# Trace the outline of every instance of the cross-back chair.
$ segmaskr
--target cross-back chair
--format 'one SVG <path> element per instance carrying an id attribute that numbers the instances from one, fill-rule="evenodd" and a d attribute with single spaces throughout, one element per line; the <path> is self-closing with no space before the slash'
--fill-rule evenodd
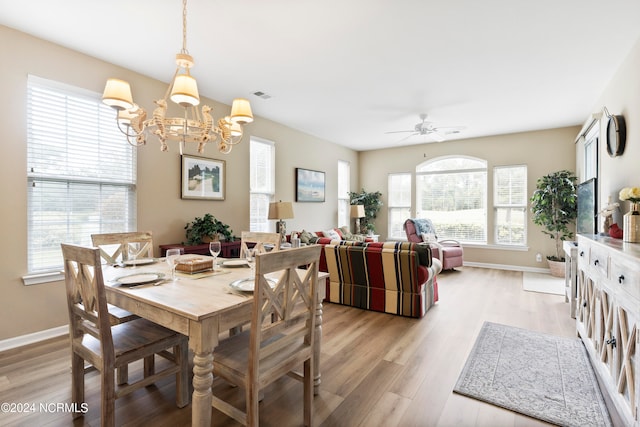
<path id="1" fill-rule="evenodd" d="M 257 254 L 266 252 L 265 244 L 273 245 L 273 251 L 280 250 L 281 238 L 280 233 L 258 232 L 241 231 L 241 235 L 240 256 L 243 257 L 248 248 L 248 243 L 254 243 L 253 248 Z"/>
<path id="2" fill-rule="evenodd" d="M 70 335 L 72 355 L 72 401 L 78 409 L 84 401 L 84 361 L 91 363 L 101 373 L 101 426 L 115 426 L 115 400 L 140 388 L 148 386 L 169 375 L 176 375 L 176 402 L 178 407 L 185 407 L 189 403 L 188 388 L 188 341 L 186 337 L 145 319 L 138 319 L 112 326 L 108 310 L 99 249 L 66 244 L 62 244 L 65 275 L 65 282 L 70 323 Z M 172 362 L 161 371 L 145 377 L 135 383 L 115 384 L 115 370 L 137 360 L 158 354 Z M 81 412 L 75 412 L 74 418 L 81 416 Z"/>
<path id="3" fill-rule="evenodd" d="M 251 326 L 250 330 L 221 341 L 214 351 L 213 373 L 234 385 L 244 387 L 246 404 L 243 411 L 214 395 L 212 406 L 246 426 L 259 426 L 258 404 L 260 390 L 286 374 L 303 381 L 304 419 L 305 425 L 313 426 L 313 376 L 315 313 L 317 298 L 318 268 L 321 246 L 306 247 L 261 254 L 257 256 Z M 302 375 L 293 372 L 303 366 Z M 307 266 L 307 270 L 295 270 L 299 266 Z"/>
<path id="4" fill-rule="evenodd" d="M 152 234 L 149 230 L 141 232 L 128 232 L 112 233 L 92 234 L 91 236 L 93 245 L 99 247 L 101 256 L 107 264 L 116 264 L 130 259 L 134 256 L 138 258 L 144 257 L 153 258 L 153 243 Z"/>

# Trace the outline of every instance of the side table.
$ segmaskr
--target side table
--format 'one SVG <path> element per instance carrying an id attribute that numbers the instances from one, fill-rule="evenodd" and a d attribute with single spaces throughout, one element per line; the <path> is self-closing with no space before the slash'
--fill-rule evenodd
<path id="1" fill-rule="evenodd" d="M 205 243 L 206 244 L 188 246 L 180 244 L 171 244 L 159 245 L 161 252 L 161 256 L 165 256 L 168 249 L 177 248 L 181 249 L 184 254 L 191 254 L 210 255 L 209 248 L 209 244 Z M 221 251 L 220 256 L 223 258 L 238 258 L 240 250 L 240 240 L 229 242 L 221 242 Z"/>

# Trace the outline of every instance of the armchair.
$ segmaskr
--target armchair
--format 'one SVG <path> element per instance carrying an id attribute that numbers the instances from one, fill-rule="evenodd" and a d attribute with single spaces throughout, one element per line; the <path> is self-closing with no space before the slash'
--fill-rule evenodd
<path id="1" fill-rule="evenodd" d="M 428 219 L 409 218 L 402 224 L 409 242 L 418 243 L 424 242 L 423 236 L 431 236 L 428 242 L 431 247 L 433 257 L 437 258 L 441 261 L 443 270 L 453 269 L 463 266 L 463 249 L 461 245 L 458 241 L 450 239 L 442 240 L 438 240 L 432 221 Z"/>

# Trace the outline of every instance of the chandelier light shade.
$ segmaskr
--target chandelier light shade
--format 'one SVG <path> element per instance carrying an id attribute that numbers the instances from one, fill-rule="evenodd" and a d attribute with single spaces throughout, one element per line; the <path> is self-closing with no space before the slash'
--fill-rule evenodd
<path id="1" fill-rule="evenodd" d="M 277 202 L 273 202 L 269 204 L 268 219 L 277 219 L 276 227 L 276 231 L 280 234 L 281 240 L 283 243 L 286 239 L 286 223 L 283 219 L 289 219 L 294 218 L 293 210 L 291 202 L 284 202 L 281 201 Z"/>
<path id="2" fill-rule="evenodd" d="M 145 109 L 134 103 L 129 83 L 121 79 L 111 78 L 107 80 L 102 99 L 105 104 L 117 110 L 117 123 L 120 130 L 126 137 L 129 144 L 136 146 L 145 145 L 148 135 L 155 135 L 160 142 L 162 151 L 168 151 L 167 141 L 178 141 L 181 154 L 185 143 L 198 143 L 198 153 L 203 153 L 207 143 L 217 143 L 218 150 L 225 154 L 229 153 L 235 144 L 241 142 L 243 135 L 243 126 L 254 121 L 250 104 L 247 99 L 239 98 L 233 101 L 230 115 L 224 117 L 215 122 L 211 114 L 212 108 L 204 104 L 199 110 L 200 100 L 196 79 L 191 75 L 190 70 L 194 65 L 193 57 L 186 50 L 187 20 L 187 0 L 183 0 L 183 42 L 182 49 L 176 56 L 177 69 L 163 98 L 154 101 L 156 105 L 150 117 Z M 183 114 L 178 117 L 167 116 L 168 100 L 183 108 Z"/>

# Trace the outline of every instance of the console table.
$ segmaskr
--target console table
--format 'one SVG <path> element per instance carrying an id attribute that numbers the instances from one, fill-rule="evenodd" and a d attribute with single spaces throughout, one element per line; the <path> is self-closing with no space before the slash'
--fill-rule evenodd
<path id="1" fill-rule="evenodd" d="M 638 416 L 640 404 L 640 378 L 638 374 L 640 357 L 640 244 L 626 243 L 619 239 L 592 235 L 578 235 L 578 254 L 577 259 L 578 281 L 576 324 L 577 331 L 585 346 L 589 355 L 594 369 L 602 385 L 603 393 L 607 395 L 615 411 L 621 420 L 621 425 L 640 427 L 640 420 Z"/>
<path id="2" fill-rule="evenodd" d="M 180 244 L 171 244 L 159 245 L 161 252 L 161 256 L 165 256 L 168 249 L 176 248 L 181 249 L 183 254 L 189 254 L 210 255 L 209 248 L 209 244 L 205 242 L 205 244 L 189 246 Z M 223 258 L 238 258 L 240 250 L 240 240 L 229 242 L 221 242 L 221 251 L 220 256 Z"/>

